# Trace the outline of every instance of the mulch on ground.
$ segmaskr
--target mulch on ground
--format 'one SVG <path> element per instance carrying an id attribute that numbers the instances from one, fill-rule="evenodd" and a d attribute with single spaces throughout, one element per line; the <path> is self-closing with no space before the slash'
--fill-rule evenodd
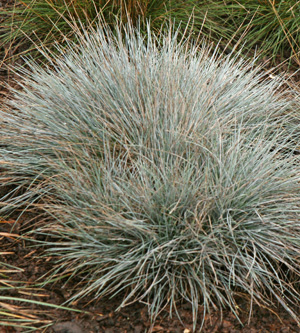
<path id="1" fill-rule="evenodd" d="M 69 311 L 53 309 L 40 305 L 21 302 L 6 302 L 17 308 L 16 309 L 22 318 L 35 316 L 39 322 L 37 328 L 52 322 L 52 326 L 37 331 L 39 332 L 62 333 L 111 333 L 124 332 L 128 333 L 157 332 L 188 333 L 193 331 L 192 313 L 190 304 L 180 304 L 178 308 L 182 322 L 174 315 L 170 319 L 168 308 L 160 314 L 156 322 L 152 325 L 146 304 L 136 303 L 124 308 L 119 311 L 115 311 L 122 299 L 121 295 L 112 299 L 106 298 L 95 300 L 90 296 L 77 303 L 69 304 L 70 307 L 85 312 L 79 313 Z M 13 266 L 18 267 L 20 271 L 9 274 L 11 283 L 15 281 L 21 281 L 25 288 L 0 292 L 0 295 L 27 299 L 59 305 L 64 303 L 71 295 L 71 290 L 76 287 L 77 280 L 64 284 L 63 280 L 43 287 L 38 287 L 36 281 L 50 271 L 52 266 L 50 257 L 42 258 L 43 250 L 42 246 L 32 247 L 32 242 L 12 237 L 0 236 L 0 252 L 5 251 L 10 253 L 3 256 L 2 261 Z M 284 333 L 293 332 L 300 332 L 300 328 L 282 307 L 274 308 L 274 312 L 255 305 L 253 309 L 250 323 L 248 323 L 249 303 L 244 298 L 238 301 L 239 306 L 238 313 L 243 324 L 242 326 L 230 311 L 224 310 L 223 314 L 214 310 L 208 314 L 203 313 L 203 308 L 199 307 L 198 323 L 196 331 L 198 332 L 204 315 L 205 321 L 202 332 L 213 333 L 257 333 L 280 332 Z M 15 234 L 22 235 L 22 225 L 25 225 L 28 232 L 28 220 L 32 219 L 25 217 L 19 221 L 17 226 L 14 230 Z M 0 228 L 2 233 L 11 233 L 11 228 L 15 221 L 2 221 Z M 12 333 L 25 331 L 10 327 L 0 327 L 0 333 Z"/>

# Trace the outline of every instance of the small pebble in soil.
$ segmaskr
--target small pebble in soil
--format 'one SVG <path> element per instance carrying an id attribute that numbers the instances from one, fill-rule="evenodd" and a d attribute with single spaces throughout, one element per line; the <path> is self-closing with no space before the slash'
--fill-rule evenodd
<path id="1" fill-rule="evenodd" d="M 77 324 L 73 322 L 69 321 L 65 321 L 67 322 L 64 322 L 56 324 L 53 326 L 52 327 L 53 332 L 58 333 L 84 333 L 83 329 Z"/>

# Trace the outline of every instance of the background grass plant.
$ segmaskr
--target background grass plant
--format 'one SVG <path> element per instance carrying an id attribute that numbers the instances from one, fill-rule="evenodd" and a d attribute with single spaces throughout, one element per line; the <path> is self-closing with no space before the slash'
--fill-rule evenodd
<path id="1" fill-rule="evenodd" d="M 242 0 L 240 1 L 224 1 L 223 6 L 216 6 L 214 10 L 217 16 L 223 16 L 226 25 L 230 26 L 237 31 L 237 37 L 240 38 L 245 34 L 245 45 L 247 50 L 252 50 L 257 49 L 262 55 L 271 59 L 273 63 L 279 63 L 283 61 L 299 65 L 300 25 L 299 13 L 300 5 L 299 1 L 294 1 L 290 0 L 286 1 L 280 0 L 279 1 L 267 0 L 258 1 L 252 0 Z"/>
<path id="2" fill-rule="evenodd" d="M 201 3 L 201 7 L 195 0 L 182 1 L 168 0 L 150 0 L 144 1 L 136 0 L 132 1 L 120 0 L 92 0 L 77 0 L 73 1 L 65 0 L 25 0 L 16 3 L 15 8 L 3 9 L 0 12 L 5 18 L 0 27 L 0 44 L 5 45 L 7 50 L 14 50 L 11 55 L 7 52 L 6 57 L 11 61 L 18 58 L 20 54 L 29 53 L 36 57 L 42 55 L 36 50 L 36 46 L 44 45 L 49 48 L 58 42 L 61 46 L 65 44 L 66 40 L 72 40 L 76 35 L 77 23 L 80 21 L 85 28 L 91 27 L 95 27 L 100 17 L 109 24 L 112 29 L 116 23 L 120 22 L 125 23 L 128 21 L 146 31 L 146 22 L 151 21 L 151 29 L 157 33 L 161 28 L 163 24 L 171 20 L 175 26 L 189 26 L 197 35 L 201 29 L 207 35 L 218 33 L 229 38 L 226 34 L 228 29 L 220 26 L 213 12 L 208 11 L 208 5 Z M 12 48 L 6 46 L 11 44 Z M 55 50 L 54 46 L 51 50 Z"/>
<path id="3" fill-rule="evenodd" d="M 0 9 L 0 15 L 4 18 L 0 25 L 0 45 L 4 46 L 4 63 L 14 62 L 20 55 L 30 53 L 35 57 L 42 55 L 36 50 L 37 46 L 45 45 L 51 48 L 57 41 L 63 46 L 66 41 L 75 38 L 78 25 L 73 23 L 80 21 L 86 29 L 90 27 L 95 28 L 99 15 L 113 28 L 116 22 L 126 23 L 128 21 L 146 31 L 146 22 L 150 20 L 152 30 L 158 33 L 164 23 L 172 21 L 175 27 L 189 25 L 197 37 L 199 31 L 204 36 L 216 42 L 222 41 L 223 48 L 237 48 L 237 43 L 244 45 L 243 50 L 245 54 L 257 52 L 263 57 L 272 60 L 273 64 L 279 65 L 282 61 L 291 64 L 299 64 L 299 29 L 300 25 L 298 12 L 300 7 L 299 2 L 292 0 L 281 0 L 277 1 L 267 0 L 258 1 L 254 0 L 227 1 L 198 1 L 194 0 L 182 1 L 151 0 L 143 1 L 110 0 L 106 1 L 98 0 L 89 1 L 85 0 L 57 0 L 25 0 L 16 3 L 15 7 Z"/>
<path id="4" fill-rule="evenodd" d="M 49 67 L 42 68 L 36 63 L 29 64 L 30 70 L 23 70 L 23 91 L 16 91 L 10 112 L 1 111 L 1 164 L 5 172 L 1 175 L 1 186 L 14 186 L 9 195 L 2 198 L 2 213 L 18 209 L 26 210 L 35 206 L 52 216 L 54 222 L 41 227 L 38 232 L 52 238 L 45 241 L 50 255 L 58 258 L 52 273 L 82 280 L 69 301 L 93 294 L 94 298 L 126 292 L 120 307 L 135 301 L 147 302 L 153 320 L 169 304 L 171 314 L 183 300 L 192 303 L 195 326 L 199 304 L 204 305 L 204 314 L 211 309 L 229 307 L 238 318 L 235 296 L 240 295 L 266 307 L 272 307 L 277 301 L 298 321 L 297 310 L 299 303 L 299 291 L 289 277 L 299 277 L 300 226 L 299 215 L 299 161 L 294 143 L 299 134 L 299 100 L 288 98 L 281 80 L 267 81 L 257 67 L 237 56 L 218 57 L 207 44 L 195 45 L 187 37 L 178 42 L 178 31 L 157 37 L 150 32 L 150 24 L 146 35 L 130 26 L 116 29 L 116 35 L 107 27 L 100 27 L 94 32 L 83 31 L 77 38 L 77 45 L 70 41 L 59 57 L 45 51 Z"/>

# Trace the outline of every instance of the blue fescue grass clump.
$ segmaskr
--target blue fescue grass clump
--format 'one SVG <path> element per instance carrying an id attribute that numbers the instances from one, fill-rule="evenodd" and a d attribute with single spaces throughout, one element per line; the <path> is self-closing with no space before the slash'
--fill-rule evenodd
<path id="1" fill-rule="evenodd" d="M 236 295 L 242 296 L 265 307 L 271 307 L 279 302 L 296 320 L 299 295 L 296 282 L 299 278 L 300 224 L 299 160 L 295 153 L 299 130 L 299 101 L 283 89 L 282 80 L 267 80 L 260 70 L 236 56 L 220 56 L 204 43 L 200 45 L 190 44 L 188 37 L 178 42 L 176 31 L 157 38 L 148 31 L 146 38 L 129 26 L 118 30 L 116 37 L 105 27 L 79 35 L 77 44 L 70 43 L 67 50 L 62 50 L 59 58 L 48 53 L 49 67 L 43 68 L 31 62 L 23 74 L 22 91 L 16 91 L 10 109 L 1 111 L 1 184 L 13 189 L 2 198 L 2 212 L 39 208 L 52 216 L 53 222 L 36 231 L 52 236 L 46 242 L 50 256 L 58 258 L 52 274 L 81 278 L 80 289 L 73 292 L 72 300 L 89 295 L 96 298 L 106 295 L 125 294 L 121 307 L 135 301 L 147 302 L 153 320 L 168 305 L 171 314 L 183 300 L 191 303 L 195 324 L 199 305 L 206 311 L 228 307 L 239 317 Z"/>

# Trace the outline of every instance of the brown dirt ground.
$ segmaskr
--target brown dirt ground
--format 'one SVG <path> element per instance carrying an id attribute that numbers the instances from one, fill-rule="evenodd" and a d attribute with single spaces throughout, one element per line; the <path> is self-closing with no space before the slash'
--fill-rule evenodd
<path id="1" fill-rule="evenodd" d="M 0 321 L 3 320 L 1 309 L 4 305 L 14 313 L 19 315 L 21 319 L 36 319 L 37 332 L 62 333 L 130 333 L 155 332 L 186 333 L 192 332 L 192 316 L 191 307 L 187 304 L 183 304 L 178 307 L 182 322 L 175 315 L 170 319 L 167 309 L 159 315 L 157 320 L 152 327 L 147 310 L 147 305 L 140 303 L 136 303 L 117 312 L 115 310 L 121 302 L 121 296 L 111 299 L 105 298 L 97 300 L 87 299 L 80 302 L 71 304 L 70 307 L 86 312 L 83 313 L 53 309 L 40 305 L 26 303 L 18 301 L 0 303 Z M 44 252 L 42 247 L 31 247 L 32 243 L 27 241 L 18 239 L 17 236 L 10 235 L 14 221 L 0 221 L 0 251 L 8 254 L 2 254 L 1 261 L 19 268 L 20 271 L 4 274 L 0 269 L 0 288 L 15 285 L 15 289 L 5 290 L 0 290 L 0 296 L 6 296 L 51 303 L 56 305 L 64 303 L 70 295 L 71 284 L 65 285 L 60 281 L 47 286 L 38 286 L 36 281 L 51 269 L 51 257 L 43 258 L 39 256 Z M 243 324 L 242 326 L 230 311 L 224 310 L 223 315 L 215 310 L 209 314 L 204 314 L 200 307 L 196 332 L 199 331 L 201 322 L 205 315 L 205 323 L 201 332 L 210 333 L 259 333 L 278 332 L 285 333 L 300 332 L 300 328 L 287 312 L 279 306 L 271 311 L 258 306 L 254 305 L 250 322 L 248 322 L 249 302 L 240 299 L 239 303 L 239 314 Z M 9 92 L 3 83 L 10 80 L 9 73 L 5 68 L 0 66 L 0 104 Z M 32 219 L 28 217 L 20 220 L 12 232 L 17 235 L 21 235 L 24 226 L 28 231 L 28 222 Z M 0 333 L 11 333 L 22 332 L 25 330 L 9 326 L 0 325 Z M 0 7 L 13 4 L 14 0 L 0 0 Z M 0 56 L 5 50 L 4 46 L 0 51 Z M 17 289 L 19 285 L 24 287 Z"/>

